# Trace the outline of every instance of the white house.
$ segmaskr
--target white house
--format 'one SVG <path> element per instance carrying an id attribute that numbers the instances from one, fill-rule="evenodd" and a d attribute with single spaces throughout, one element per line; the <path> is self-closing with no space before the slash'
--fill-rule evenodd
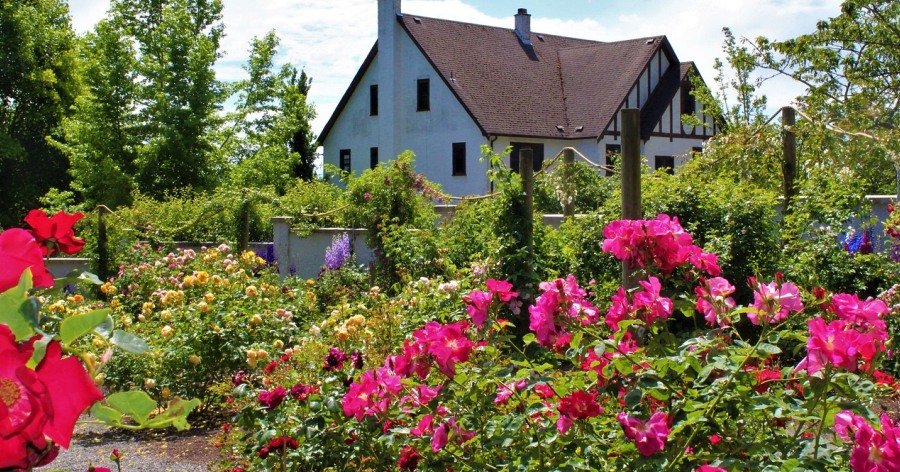
<path id="1" fill-rule="evenodd" d="M 642 152 L 654 168 L 678 166 L 716 132 L 714 121 L 690 95 L 689 75 L 698 73 L 692 63 L 679 61 L 665 35 L 612 42 L 601 42 L 530 32 L 530 16 L 524 8 L 517 11 L 513 29 L 509 29 L 401 14 L 401 0 L 378 0 L 378 38 L 320 135 L 319 142 L 324 148 L 324 162 L 359 173 L 408 149 L 416 153 L 416 169 L 454 195 L 483 194 L 491 189 L 486 174 L 488 164 L 480 161 L 480 148 L 485 143 L 498 153 L 512 145 L 511 166 L 518 168 L 518 150 L 526 146 L 533 149 L 536 166 L 557 154 L 563 147 L 574 147 L 594 162 L 603 162 L 620 149 L 620 109 L 641 108 Z M 681 114 L 696 114 L 707 126 L 692 126 L 682 123 Z"/>

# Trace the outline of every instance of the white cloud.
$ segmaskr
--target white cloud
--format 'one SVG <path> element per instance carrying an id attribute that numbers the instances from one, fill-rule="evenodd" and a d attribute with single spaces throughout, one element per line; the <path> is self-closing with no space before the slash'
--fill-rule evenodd
<path id="1" fill-rule="evenodd" d="M 218 69 L 220 79 L 231 80 L 242 77 L 241 65 L 246 57 L 250 39 L 274 29 L 282 40 L 281 59 L 304 69 L 314 79 L 310 98 L 318 110 L 313 129 L 321 130 L 377 37 L 376 2 L 372 0 L 271 0 L 263 2 L 252 0 L 225 0 L 223 17 L 227 34 L 222 43 L 223 57 Z M 783 39 L 813 31 L 816 21 L 839 14 L 840 0 L 683 0 L 662 2 L 628 3 L 636 12 L 611 17 L 608 2 L 583 2 L 582 18 L 576 20 L 532 15 L 532 30 L 539 32 L 607 41 L 666 34 L 680 60 L 694 60 L 708 82 L 713 78 L 712 64 L 715 57 L 721 56 L 722 27 L 729 26 L 737 37 Z M 405 0 L 402 8 L 404 13 L 512 28 L 514 11 L 503 17 L 491 16 L 478 9 L 475 1 L 453 0 Z M 85 32 L 102 17 L 108 5 L 107 1 L 70 0 L 74 26 L 78 32 Z M 786 81 L 774 81 L 763 88 L 773 109 L 790 102 L 801 90 Z M 527 0 L 521 0 L 522 6 L 529 7 Z"/>

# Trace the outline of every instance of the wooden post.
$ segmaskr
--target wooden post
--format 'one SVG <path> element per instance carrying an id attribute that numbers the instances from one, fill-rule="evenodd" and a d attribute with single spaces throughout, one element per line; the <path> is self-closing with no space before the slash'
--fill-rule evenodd
<path id="1" fill-rule="evenodd" d="M 533 252 L 533 204 L 534 182 L 533 155 L 533 150 L 529 148 L 523 148 L 519 150 L 519 170 L 524 194 L 522 224 L 523 243 L 525 244 L 530 259 Z M 528 270 L 531 271 L 533 261 L 529 260 L 529 265 Z"/>
<path id="2" fill-rule="evenodd" d="M 795 110 L 789 106 L 781 108 L 783 132 L 782 134 L 783 154 L 782 170 L 783 172 L 783 215 L 787 215 L 790 211 L 792 200 L 796 192 L 795 183 L 795 179 L 797 170 L 796 151 L 796 135 L 794 130 L 795 120 Z"/>
<path id="3" fill-rule="evenodd" d="M 240 230 L 239 248 L 240 252 L 248 251 L 249 247 L 250 214 L 250 200 L 247 194 L 248 193 L 246 189 L 244 189 L 244 199 L 241 210 L 239 221 L 239 232 Z"/>
<path id="4" fill-rule="evenodd" d="M 563 152 L 563 167 L 564 171 L 562 184 L 564 189 L 564 199 L 562 203 L 564 219 L 573 218 L 575 209 L 573 188 L 574 184 L 573 180 L 574 174 L 574 161 L 575 155 L 574 150 L 566 148 Z"/>
<path id="5" fill-rule="evenodd" d="M 97 241 L 97 274 L 100 280 L 106 281 L 110 276 L 110 272 L 109 253 L 107 228 L 105 220 L 105 215 L 108 210 L 105 206 L 98 206 Z"/>
<path id="6" fill-rule="evenodd" d="M 640 144 L 640 109 L 622 109 L 622 138 L 621 169 L 622 219 L 636 220 L 642 218 L 641 195 L 641 167 Z M 634 265 L 623 262 L 622 271 L 622 285 L 627 289 L 635 288 L 637 284 Z"/>

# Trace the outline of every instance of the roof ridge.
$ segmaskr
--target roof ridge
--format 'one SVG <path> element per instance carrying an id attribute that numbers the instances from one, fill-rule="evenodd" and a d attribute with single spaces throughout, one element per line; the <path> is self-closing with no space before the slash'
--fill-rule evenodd
<path id="1" fill-rule="evenodd" d="M 537 31 L 532 31 L 531 35 L 538 35 L 555 38 L 568 39 L 596 43 L 596 45 L 602 45 L 622 43 L 632 41 L 661 38 L 666 37 L 666 35 L 656 35 L 639 37 L 613 41 L 604 41 L 579 37 L 561 35 L 549 33 L 544 33 Z M 404 17 L 408 16 L 413 18 L 452 23 L 473 26 L 497 29 L 512 32 L 516 29 L 498 26 L 467 22 L 456 20 L 447 19 L 424 16 L 410 13 L 403 13 L 399 16 Z M 594 45 L 586 45 L 584 46 L 575 46 L 562 49 L 571 49 L 581 47 L 590 47 Z"/>

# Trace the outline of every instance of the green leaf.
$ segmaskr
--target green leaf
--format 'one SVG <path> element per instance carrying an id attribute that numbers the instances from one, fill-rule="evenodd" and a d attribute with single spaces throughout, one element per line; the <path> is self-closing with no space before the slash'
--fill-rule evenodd
<path id="1" fill-rule="evenodd" d="M 767 356 L 781 354 L 782 352 L 780 348 L 774 345 L 766 343 L 760 343 L 757 348 L 757 351 Z"/>
<path id="2" fill-rule="evenodd" d="M 53 340 L 53 337 L 45 334 L 33 344 L 33 353 L 27 364 L 28 368 L 35 369 L 37 366 L 44 358 L 48 344 Z"/>
<path id="3" fill-rule="evenodd" d="M 113 331 L 112 339 L 109 341 L 113 344 L 129 353 L 138 354 L 143 354 L 149 350 L 148 344 L 144 340 L 137 336 L 127 332 L 118 329 Z"/>
<path id="4" fill-rule="evenodd" d="M 28 316 L 28 292 L 32 287 L 32 276 L 30 268 L 22 273 L 18 285 L 7 290 L 0 295 L 0 323 L 8 325 L 10 329 L 18 340 L 23 340 L 32 336 L 35 332 L 34 327 Z"/>
<path id="5" fill-rule="evenodd" d="M 64 319 L 60 326 L 60 331 L 59 333 L 62 343 L 68 345 L 79 338 L 89 333 L 106 321 L 110 313 L 110 309 L 101 309 L 84 314 L 71 316 Z"/>
<path id="6" fill-rule="evenodd" d="M 187 417 L 191 411 L 198 407 L 201 403 L 199 399 L 185 400 L 177 399 L 170 403 L 167 409 L 153 418 L 143 426 L 147 428 L 159 429 L 171 426 L 180 431 L 186 430 L 190 426 L 187 421 Z"/>
<path id="7" fill-rule="evenodd" d="M 536 340 L 536 336 L 532 333 L 528 333 L 524 335 L 522 339 L 525 346 L 526 346 L 535 342 Z"/>
<path id="8" fill-rule="evenodd" d="M 106 404 L 113 409 L 132 418 L 139 424 L 146 423 L 150 415 L 157 407 L 157 402 L 152 399 L 148 394 L 142 391 L 130 391 L 115 393 L 106 398 Z"/>
<path id="9" fill-rule="evenodd" d="M 91 415 L 100 421 L 114 426 L 122 424 L 122 413 L 112 408 L 106 406 L 99 402 L 96 402 L 91 409 Z"/>

